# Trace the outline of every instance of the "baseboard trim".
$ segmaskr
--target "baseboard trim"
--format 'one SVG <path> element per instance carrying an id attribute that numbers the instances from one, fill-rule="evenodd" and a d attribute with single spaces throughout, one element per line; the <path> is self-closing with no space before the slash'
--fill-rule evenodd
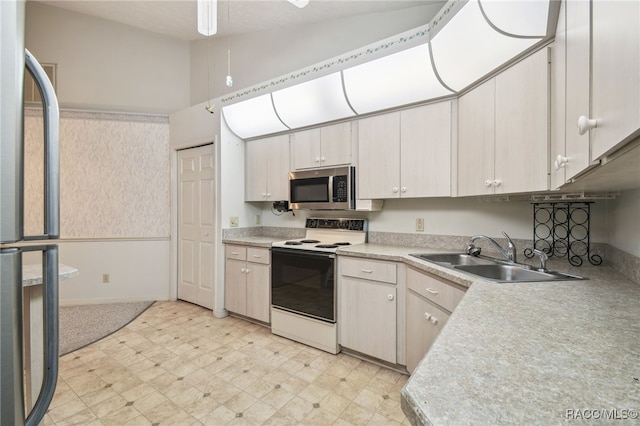
<path id="1" fill-rule="evenodd" d="M 142 297 L 120 298 L 111 298 L 89 299 L 67 299 L 59 301 L 59 306 L 67 306 L 90 305 L 122 303 L 150 302 L 161 301 L 169 301 L 169 298 L 161 296 L 154 296 Z"/>

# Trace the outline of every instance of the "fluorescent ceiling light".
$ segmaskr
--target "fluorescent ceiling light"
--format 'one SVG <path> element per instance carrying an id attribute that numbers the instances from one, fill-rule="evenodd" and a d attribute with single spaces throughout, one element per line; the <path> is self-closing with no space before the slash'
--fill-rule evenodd
<path id="1" fill-rule="evenodd" d="M 430 61 L 428 45 L 424 44 L 347 69 L 343 71 L 345 88 L 349 102 L 358 114 L 371 112 L 453 94 L 452 92 L 440 84 L 434 72 Z"/>
<path id="2" fill-rule="evenodd" d="M 289 0 L 287 1 L 299 8 L 303 8 L 308 5 L 309 1 L 310 0 Z"/>
<path id="3" fill-rule="evenodd" d="M 272 93 L 275 108 L 282 121 L 292 129 L 354 116 L 355 112 L 350 108 L 344 95 L 341 76 L 339 72 L 277 91 Z"/>
<path id="4" fill-rule="evenodd" d="M 210 36 L 216 34 L 217 30 L 217 0 L 197 0 L 197 18 L 198 32 L 206 36 Z"/>
<path id="5" fill-rule="evenodd" d="M 538 42 L 543 37 L 535 38 L 519 38 L 506 36 L 493 29 L 485 19 L 476 0 L 470 0 L 432 37 L 431 43 L 433 58 L 436 70 L 444 83 L 456 92 L 463 89 L 510 60 Z M 509 2 L 502 1 L 495 4 L 495 8 L 507 6 Z M 544 19 L 545 29 L 547 22 L 547 15 Z M 497 13 L 492 9 L 492 14 L 497 17 Z M 518 4 L 521 2 L 512 2 Z"/>
<path id="6" fill-rule="evenodd" d="M 222 109 L 225 120 L 229 128 L 240 138 L 245 139 L 267 134 L 289 130 L 289 128 L 282 123 L 276 114 L 273 105 L 270 94 L 266 94 L 261 96 L 238 103 L 226 106 Z"/>
<path id="7" fill-rule="evenodd" d="M 520 0 L 516 1 L 494 0 L 483 0 L 481 3 L 483 9 L 488 20 L 499 29 L 509 34 L 525 37 L 537 36 L 541 38 L 545 36 L 547 32 L 547 24 L 549 12 L 549 2 L 538 0 Z"/>

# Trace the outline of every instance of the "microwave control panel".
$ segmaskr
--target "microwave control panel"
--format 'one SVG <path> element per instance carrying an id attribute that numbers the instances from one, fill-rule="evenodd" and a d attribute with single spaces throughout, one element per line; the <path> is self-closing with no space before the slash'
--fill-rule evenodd
<path id="1" fill-rule="evenodd" d="M 334 188 L 333 189 L 334 194 L 333 195 L 333 202 L 344 202 L 348 201 L 348 176 L 344 175 L 340 176 L 334 176 L 333 181 Z"/>

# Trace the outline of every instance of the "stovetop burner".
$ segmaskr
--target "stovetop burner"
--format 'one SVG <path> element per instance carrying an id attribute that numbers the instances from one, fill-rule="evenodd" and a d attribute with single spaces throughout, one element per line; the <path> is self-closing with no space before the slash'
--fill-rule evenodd
<path id="1" fill-rule="evenodd" d="M 302 242 L 298 241 L 287 241 L 283 244 L 288 245 L 302 245 Z"/>
<path id="2" fill-rule="evenodd" d="M 314 247 L 321 248 L 336 248 L 339 246 L 336 244 L 319 244 Z"/>
<path id="3" fill-rule="evenodd" d="M 351 243 L 346 241 L 340 241 L 342 242 L 338 242 L 332 243 L 337 246 L 342 246 L 351 245 Z"/>
<path id="4" fill-rule="evenodd" d="M 320 243 L 320 241 L 319 240 L 311 239 L 306 239 L 299 241 L 302 243 Z"/>

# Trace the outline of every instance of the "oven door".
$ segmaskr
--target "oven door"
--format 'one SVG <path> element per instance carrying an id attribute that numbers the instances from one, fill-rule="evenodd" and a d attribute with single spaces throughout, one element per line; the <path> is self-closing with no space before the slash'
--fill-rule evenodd
<path id="1" fill-rule="evenodd" d="M 336 297 L 335 282 L 335 254 L 292 249 L 271 248 L 272 257 L 271 274 L 271 294 L 273 307 L 328 322 L 335 323 L 336 314 L 335 301 Z"/>

